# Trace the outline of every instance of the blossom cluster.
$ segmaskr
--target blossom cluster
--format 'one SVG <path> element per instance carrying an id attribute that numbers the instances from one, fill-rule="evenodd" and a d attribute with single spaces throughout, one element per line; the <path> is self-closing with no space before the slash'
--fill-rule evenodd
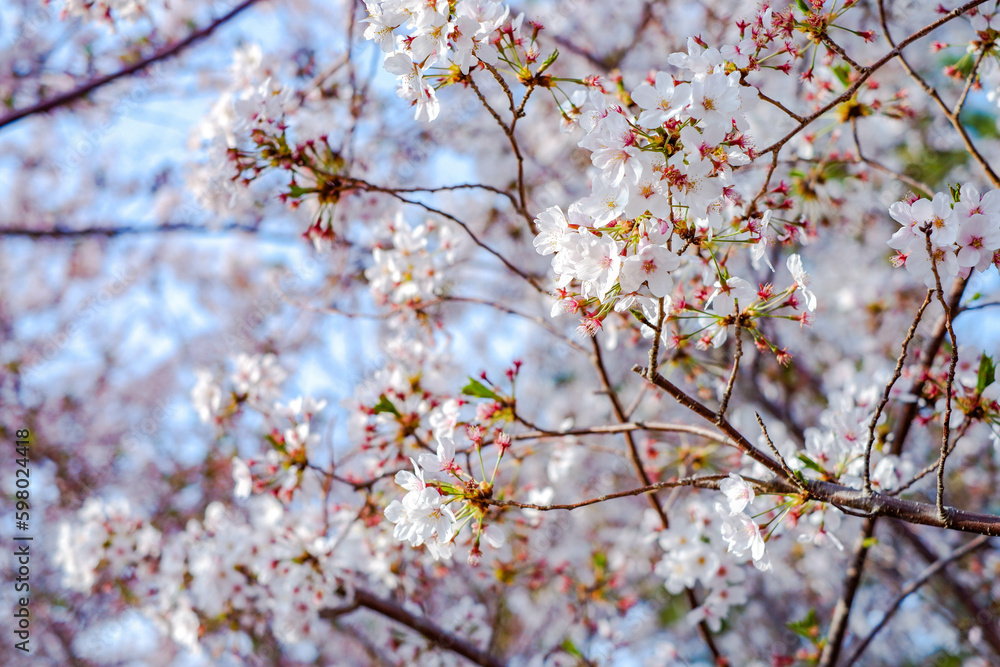
<path id="1" fill-rule="evenodd" d="M 465 74 L 481 61 L 493 65 L 497 64 L 499 56 L 496 43 L 500 40 L 497 30 L 507 21 L 509 10 L 504 4 L 493 0 L 459 0 L 455 3 L 444 0 L 365 0 L 369 15 L 364 37 L 377 43 L 386 54 L 384 66 L 388 72 L 397 76 L 399 97 L 414 105 L 416 120 L 432 121 L 439 115 L 440 108 L 435 89 L 426 79 L 429 70 L 435 67 L 447 69 L 453 66 Z M 396 34 L 399 29 L 405 29 L 407 34 Z"/>
<path id="2" fill-rule="evenodd" d="M 577 120 L 587 133 L 579 145 L 590 151 L 595 173 L 590 195 L 571 205 L 566 213 L 554 206 L 537 216 L 536 252 L 552 257 L 558 301 L 551 313 L 568 312 L 582 314 L 582 331 L 593 334 L 612 310 L 640 312 L 645 335 L 661 313 L 656 300 L 663 299 L 663 313 L 690 308 L 698 323 L 699 345 L 721 346 L 741 311 L 758 316 L 785 306 L 798 307 L 800 295 L 808 312 L 817 305 L 800 258 L 793 254 L 786 262 L 795 284 L 779 292 L 765 285 L 759 289 L 723 267 L 722 258 L 733 244 L 749 245 L 752 262 L 772 264 L 767 254 L 777 238 L 770 209 L 742 217 L 734 212 L 744 201 L 734 186 L 733 171 L 756 158 L 746 115 L 756 105 L 755 88 L 744 83 L 743 74 L 723 53 L 742 62 L 741 52 L 755 50 L 752 42 L 722 51 L 704 48 L 690 39 L 688 53 L 674 53 L 669 62 L 690 72 L 690 80 L 679 80 L 663 70 L 631 92 L 630 106 L 614 100 L 597 81 L 589 97 L 589 108 Z M 700 297 L 692 294 L 691 303 L 672 294 L 677 276 L 686 269 L 702 284 L 711 288 Z M 686 261 L 685 250 L 692 248 L 711 251 L 715 257 Z M 679 342 L 665 328 L 661 334 L 668 345 Z M 757 332 L 758 344 L 768 345 Z"/>
<path id="3" fill-rule="evenodd" d="M 102 506 L 91 500 L 72 521 L 62 523 L 57 562 L 62 564 L 67 587 L 89 592 L 100 577 L 131 575 L 137 578 L 132 595 L 143 612 L 181 645 L 197 653 L 219 642 L 238 655 L 249 655 L 253 649 L 252 635 L 259 631 L 257 619 L 263 614 L 269 617 L 275 636 L 288 645 L 313 637 L 320 629 L 318 611 L 333 605 L 343 596 L 342 570 L 333 562 L 331 548 L 335 541 L 322 537 L 317 516 L 300 516 L 298 526 L 273 497 L 260 496 L 255 499 L 250 521 L 217 502 L 208 505 L 203 522 L 191 521 L 182 533 L 167 541 L 145 522 L 131 517 L 133 511 L 126 504 Z M 202 638 L 205 630 L 224 630 L 220 636 Z"/>
<path id="4" fill-rule="evenodd" d="M 726 498 L 726 505 L 718 504 L 716 509 L 725 516 L 721 531 L 722 536 L 727 545 L 727 550 L 739 556 L 749 552 L 756 567 L 762 570 L 769 570 L 771 566 L 765 551 L 765 541 L 759 525 L 744 511 L 754 502 L 755 494 L 753 489 L 741 476 L 731 472 L 728 478 L 720 483 L 720 490 Z"/>
<path id="5" fill-rule="evenodd" d="M 364 272 L 375 300 L 378 305 L 391 304 L 396 307 L 406 306 L 415 307 L 439 296 L 449 266 L 455 263 L 462 242 L 449 225 L 438 225 L 432 219 L 412 227 L 400 212 L 393 221 L 385 223 L 386 241 L 379 242 L 372 250 L 373 265 Z"/>
<path id="6" fill-rule="evenodd" d="M 240 353 L 234 359 L 235 369 L 228 378 L 230 389 L 227 402 L 222 401 L 226 396 L 221 385 L 212 372 L 206 369 L 196 370 L 197 382 L 191 391 L 191 399 L 202 422 L 219 421 L 237 405 L 245 402 L 258 409 L 269 409 L 280 394 L 280 387 L 287 377 L 287 371 L 279 365 L 275 354 L 263 354 L 251 355 Z"/>
<path id="7" fill-rule="evenodd" d="M 924 282 L 927 287 L 944 286 L 947 279 L 969 276 L 972 270 L 983 272 L 991 266 L 1000 266 L 1000 191 L 992 190 L 982 193 L 973 185 L 968 183 L 947 193 L 936 193 L 931 200 L 914 197 L 892 204 L 889 213 L 901 226 L 887 243 L 897 252 L 892 261 L 897 266 L 904 266 L 908 272 Z"/>
<path id="8" fill-rule="evenodd" d="M 748 597 L 744 583 L 747 576 L 732 554 L 737 555 L 732 547 L 736 540 L 722 539 L 726 547 L 725 553 L 719 540 L 720 534 L 711 528 L 715 515 L 702 503 L 691 501 L 683 513 L 686 522 L 659 532 L 655 540 L 664 553 L 654 567 L 654 573 L 663 578 L 664 586 L 669 593 L 676 595 L 700 585 L 706 593 L 700 605 L 689 612 L 688 619 L 691 623 L 705 622 L 714 630 L 718 630 L 732 608 L 745 604 Z M 722 532 L 721 537 L 726 538 L 729 532 Z"/>

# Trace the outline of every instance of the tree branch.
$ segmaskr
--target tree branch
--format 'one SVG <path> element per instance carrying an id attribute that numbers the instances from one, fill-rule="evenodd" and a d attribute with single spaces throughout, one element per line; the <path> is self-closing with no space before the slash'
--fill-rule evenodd
<path id="1" fill-rule="evenodd" d="M 760 156 L 780 150 L 787 142 L 815 120 L 845 101 L 850 99 L 871 76 L 888 62 L 900 55 L 905 47 L 928 34 L 937 28 L 985 2 L 987 0 L 973 0 L 943 15 L 939 18 L 906 38 L 874 63 L 864 68 L 859 74 L 858 78 L 841 95 L 803 119 L 799 125 L 773 144 L 760 152 Z M 1000 187 L 1000 182 L 994 177 L 993 181 L 995 186 Z"/>
<path id="2" fill-rule="evenodd" d="M 258 1 L 256 0 L 245 0 L 227 13 L 204 27 L 193 32 L 185 38 L 170 46 L 163 48 L 147 58 L 139 60 L 115 72 L 94 78 L 78 87 L 35 104 L 12 112 L 0 118 L 0 129 L 34 114 L 44 113 L 70 104 L 88 95 L 95 90 L 115 81 L 132 75 L 143 70 L 156 63 L 176 56 L 195 43 L 209 36 L 218 28 Z"/>
<path id="3" fill-rule="evenodd" d="M 426 618 L 411 613 L 391 601 L 379 597 L 363 589 L 355 588 L 353 597 L 355 605 L 373 611 L 412 629 L 439 646 L 463 657 L 482 667 L 503 667 L 505 663 L 499 659 L 479 649 L 472 644 L 446 631 Z M 319 612 L 322 618 L 338 617 L 343 613 L 336 610 L 329 609 Z"/>
<path id="4" fill-rule="evenodd" d="M 907 597 L 916 591 L 949 564 L 961 558 L 984 545 L 990 538 L 984 535 L 975 538 L 961 548 L 954 550 L 951 554 L 936 561 L 928 567 L 906 586 L 902 590 L 889 606 L 880 621 L 860 642 L 845 663 L 843 667 L 849 667 L 855 663 L 874 638 L 889 622 Z"/>

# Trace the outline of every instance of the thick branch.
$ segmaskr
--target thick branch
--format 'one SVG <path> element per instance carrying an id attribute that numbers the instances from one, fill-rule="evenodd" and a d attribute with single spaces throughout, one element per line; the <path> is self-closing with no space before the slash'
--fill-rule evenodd
<path id="1" fill-rule="evenodd" d="M 722 432 L 730 438 L 743 453 L 760 463 L 780 478 L 784 478 L 785 473 L 780 464 L 769 457 L 751 443 L 724 418 L 720 419 L 718 414 L 684 392 L 678 387 L 654 371 L 636 366 L 631 370 L 641 375 L 654 385 L 664 390 L 682 405 L 718 427 Z"/>
<path id="2" fill-rule="evenodd" d="M 826 641 L 820 656 L 819 667 L 833 667 L 838 660 L 847 629 L 849 616 L 863 573 L 868 551 L 876 525 L 876 517 L 871 517 L 865 521 L 862 531 L 858 538 L 853 551 L 853 557 L 844 582 L 844 589 L 834 609 Z"/>

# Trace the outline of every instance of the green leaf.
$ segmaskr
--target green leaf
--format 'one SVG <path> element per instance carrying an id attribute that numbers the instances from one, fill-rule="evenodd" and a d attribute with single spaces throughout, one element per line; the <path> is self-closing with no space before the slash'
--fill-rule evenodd
<path id="1" fill-rule="evenodd" d="M 475 379 L 470 377 L 469 382 L 462 390 L 462 394 L 482 398 L 488 398 L 496 401 L 500 401 L 499 395 L 482 383 Z"/>
<path id="2" fill-rule="evenodd" d="M 815 609 L 811 608 L 805 617 L 798 621 L 791 621 L 786 623 L 786 627 L 801 636 L 813 641 L 816 639 L 819 624 Z"/>
<path id="3" fill-rule="evenodd" d="M 850 68 L 845 62 L 832 67 L 833 72 L 842 85 L 846 87 L 850 86 Z"/>
<path id="4" fill-rule="evenodd" d="M 314 189 L 302 187 L 296 184 L 290 184 L 288 193 L 290 198 L 299 198 L 308 193 L 314 191 Z"/>
<path id="5" fill-rule="evenodd" d="M 583 655 L 580 651 L 575 645 L 570 638 L 567 637 L 562 644 L 561 647 L 565 652 L 574 657 L 582 659 Z"/>
<path id="6" fill-rule="evenodd" d="M 797 456 L 798 459 L 810 469 L 823 474 L 826 474 L 826 470 L 825 470 L 818 464 L 810 458 L 804 454 L 800 453 Z"/>
<path id="7" fill-rule="evenodd" d="M 559 50 L 554 50 L 543 62 L 537 71 L 536 76 L 541 74 L 551 66 L 559 56 Z"/>
<path id="8" fill-rule="evenodd" d="M 981 394 L 983 390 L 994 382 L 996 366 L 992 359 L 984 353 L 981 358 L 978 372 L 977 385 L 977 392 Z"/>
<path id="9" fill-rule="evenodd" d="M 811 11 L 811 8 L 805 0 L 794 0 L 799 10 L 808 15 Z"/>
<path id="10" fill-rule="evenodd" d="M 629 311 L 639 322 L 648 327 L 652 329 L 656 328 L 647 320 L 647 319 L 640 309 L 630 309 Z"/>
<path id="11" fill-rule="evenodd" d="M 373 411 L 375 415 L 388 412 L 400 418 L 401 414 L 392 402 L 387 397 L 385 394 L 381 394 L 378 403 L 374 406 Z"/>

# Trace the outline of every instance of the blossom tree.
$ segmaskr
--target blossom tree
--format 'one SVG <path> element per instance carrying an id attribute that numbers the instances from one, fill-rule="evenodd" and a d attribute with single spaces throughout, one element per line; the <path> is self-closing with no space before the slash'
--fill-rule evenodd
<path id="1" fill-rule="evenodd" d="M 2 10 L 0 255 L 0 424 L 10 455 L 0 474 L 5 499 L 3 590 L 3 664 L 298 665 L 987 665 L 1000 663 L 1000 446 L 1000 356 L 994 307 L 1000 303 L 1000 8 L 982 0 L 948 6 L 898 0 L 800 0 L 772 3 L 549 0 L 127 1 L 15 0 Z"/>

